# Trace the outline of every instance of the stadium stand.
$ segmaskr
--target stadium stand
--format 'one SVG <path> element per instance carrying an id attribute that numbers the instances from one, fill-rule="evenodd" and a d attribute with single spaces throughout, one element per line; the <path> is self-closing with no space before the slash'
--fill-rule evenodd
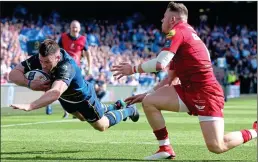
<path id="1" fill-rule="evenodd" d="M 152 86 L 156 84 L 166 76 L 166 72 L 164 71 L 154 74 L 137 74 L 133 76 L 117 80 L 112 75 L 110 71 L 111 66 L 117 64 L 122 61 L 126 61 L 132 64 L 139 64 L 139 63 L 156 56 L 164 43 L 165 38 L 161 31 L 152 24 L 144 25 L 129 20 L 113 22 L 96 20 L 86 21 L 81 22 L 82 28 L 81 34 L 86 35 L 93 57 L 93 68 L 92 76 L 85 76 L 85 80 L 91 78 L 97 79 L 100 73 L 105 74 L 105 83 L 115 85 L 141 85 Z M 206 24 L 205 19 L 201 19 L 200 24 L 194 27 L 210 51 L 212 61 L 215 66 L 225 69 L 225 76 L 222 84 L 229 85 L 240 84 L 241 89 L 241 93 L 257 93 L 257 76 L 256 72 L 257 68 L 257 30 L 247 25 L 232 25 L 230 24 L 223 26 L 218 25 L 210 26 Z M 58 41 L 61 33 L 69 30 L 69 21 L 62 21 L 58 13 L 54 13 L 46 20 L 39 16 L 34 20 L 27 20 L 15 18 L 1 18 L 1 84 L 8 83 L 8 74 L 13 67 L 18 63 L 29 57 L 36 52 L 37 45 L 42 39 L 49 38 Z M 87 63 L 86 59 L 82 59 L 82 69 L 85 69 Z M 235 75 L 232 81 L 231 73 Z"/>

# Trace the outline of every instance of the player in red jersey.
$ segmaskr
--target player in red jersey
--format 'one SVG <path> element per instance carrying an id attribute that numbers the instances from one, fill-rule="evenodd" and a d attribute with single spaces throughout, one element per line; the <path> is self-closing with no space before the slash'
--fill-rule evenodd
<path id="1" fill-rule="evenodd" d="M 81 35 L 80 34 L 81 27 L 79 21 L 75 20 L 73 20 L 70 25 L 70 32 L 68 33 L 63 33 L 60 38 L 58 43 L 60 47 L 66 50 L 69 55 L 73 58 L 79 67 L 81 67 L 80 62 L 82 54 L 87 60 L 88 64 L 87 74 L 91 74 L 91 54 L 89 49 L 88 51 L 88 44 L 85 36 Z M 65 118 L 67 118 L 69 114 L 70 113 L 65 112 L 63 116 Z"/>
<path id="2" fill-rule="evenodd" d="M 239 131 L 228 133 L 224 135 L 224 121 L 223 117 L 224 97 L 223 91 L 216 79 L 213 72 L 211 63 L 209 53 L 205 45 L 191 26 L 187 23 L 188 11 L 186 7 L 180 3 L 170 2 L 162 20 L 162 30 L 166 35 L 166 41 L 164 47 L 156 58 L 143 63 L 137 66 L 132 66 L 125 62 L 113 67 L 112 71 L 116 71 L 115 76 L 121 77 L 135 73 L 154 72 L 162 70 L 168 65 L 170 66 L 168 73 L 168 77 L 161 82 L 149 92 L 130 97 L 125 100 L 128 104 L 142 102 L 144 111 L 151 127 L 159 143 L 159 150 L 153 155 L 146 157 L 147 160 L 163 159 L 170 158 L 174 159 L 176 155 L 170 143 L 164 119 L 161 113 L 162 110 L 177 112 L 187 112 L 191 115 L 196 115 L 199 119 L 201 128 L 206 145 L 209 151 L 219 154 L 225 152 L 250 140 L 257 137 L 256 127 L 256 123 L 254 123 L 253 129 Z"/>
<path id="3" fill-rule="evenodd" d="M 70 25 L 70 32 L 68 33 L 63 33 L 59 41 L 59 46 L 67 51 L 70 56 L 74 59 L 79 66 L 80 68 L 80 63 L 81 57 L 82 55 L 87 58 L 89 71 L 91 67 L 91 57 L 89 49 L 88 51 L 88 46 L 87 41 L 85 36 L 81 35 L 80 36 L 80 31 L 81 27 L 79 22 L 77 20 L 73 20 Z"/>

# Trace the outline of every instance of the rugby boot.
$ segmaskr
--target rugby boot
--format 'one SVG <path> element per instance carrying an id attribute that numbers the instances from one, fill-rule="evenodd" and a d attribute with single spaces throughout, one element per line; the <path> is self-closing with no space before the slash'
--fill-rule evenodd
<path id="1" fill-rule="evenodd" d="M 134 110 L 134 114 L 128 117 L 134 122 L 137 122 L 139 119 L 140 115 L 136 106 L 134 105 L 130 105 L 125 108 L 133 108 Z"/>
<path id="2" fill-rule="evenodd" d="M 171 159 L 171 160 L 175 159 L 176 155 L 171 145 L 166 145 L 162 146 L 159 146 L 159 150 L 154 154 L 150 156 L 143 158 L 146 160 L 156 160 L 167 159 Z"/>

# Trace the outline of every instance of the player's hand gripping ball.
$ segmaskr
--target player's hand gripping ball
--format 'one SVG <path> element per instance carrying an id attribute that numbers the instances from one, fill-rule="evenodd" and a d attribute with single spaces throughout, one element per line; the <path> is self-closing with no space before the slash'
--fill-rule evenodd
<path id="1" fill-rule="evenodd" d="M 44 71 L 38 70 L 32 70 L 30 71 L 26 73 L 25 72 L 25 77 L 29 80 L 28 87 L 33 90 L 38 91 L 46 91 L 50 89 L 51 85 L 50 76 L 46 73 Z"/>
<path id="2" fill-rule="evenodd" d="M 29 80 L 35 80 L 46 81 L 50 80 L 50 78 L 48 74 L 41 70 L 30 70 L 32 71 L 27 71 L 29 72 L 25 73 L 25 77 Z"/>

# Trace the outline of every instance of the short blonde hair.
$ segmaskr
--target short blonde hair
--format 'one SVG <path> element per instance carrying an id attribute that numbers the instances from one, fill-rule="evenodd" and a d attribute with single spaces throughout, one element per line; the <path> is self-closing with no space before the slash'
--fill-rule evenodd
<path id="1" fill-rule="evenodd" d="M 167 7 L 168 10 L 169 8 L 169 11 L 175 12 L 179 13 L 180 16 L 186 17 L 187 20 L 188 16 L 188 10 L 184 4 L 180 3 L 170 2 Z"/>

